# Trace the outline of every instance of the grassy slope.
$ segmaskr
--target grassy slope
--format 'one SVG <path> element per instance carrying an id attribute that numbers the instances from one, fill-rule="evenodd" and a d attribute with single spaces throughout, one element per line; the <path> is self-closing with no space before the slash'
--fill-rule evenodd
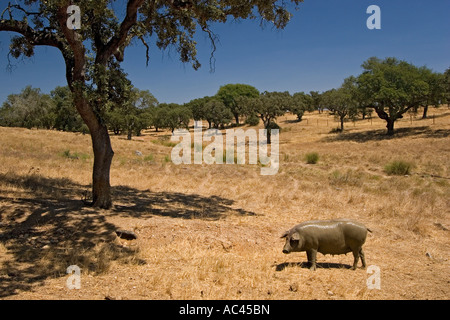
<path id="1" fill-rule="evenodd" d="M 436 120 L 403 120 L 397 124 L 398 134 L 390 140 L 384 136 L 384 125 L 380 120 L 349 122 L 344 134 L 328 133 L 338 124 L 325 114 L 306 114 L 302 123 L 295 123 L 292 116 L 281 117 L 278 122 L 283 129 L 280 139 L 280 172 L 273 176 L 260 176 L 260 165 L 174 165 L 168 159 L 172 147 L 166 141 L 168 133 L 147 132 L 144 136 L 128 141 L 120 137 L 112 137 L 115 153 L 111 174 L 116 207 L 108 211 L 96 210 L 84 206 L 82 201 L 88 193 L 91 176 L 92 156 L 89 136 L 52 131 L 0 128 L 0 298 L 13 299 L 102 299 L 106 297 L 120 299 L 446 299 L 450 297 L 449 280 L 450 179 L 450 111 L 446 108 L 434 110 Z M 367 273 L 361 269 L 353 271 L 344 268 L 352 263 L 353 256 L 317 256 L 323 267 L 312 273 L 300 263 L 306 260 L 306 253 L 282 254 L 283 241 L 279 237 L 283 231 L 304 220 L 348 217 L 360 220 L 373 230 L 364 247 L 368 265 L 378 265 L 381 271 L 381 290 L 369 290 L 366 285 Z M 388 176 L 382 168 L 393 159 L 415 164 L 409 176 Z M 65 269 L 73 263 L 81 267 L 81 290 L 67 290 Z M 113 235 L 116 228 L 134 230 L 139 236 L 137 241 L 121 241 Z M 320 158 L 317 164 L 306 164 L 304 157 L 308 152 L 317 152 Z M 138 149 L 144 156 L 135 155 Z"/>

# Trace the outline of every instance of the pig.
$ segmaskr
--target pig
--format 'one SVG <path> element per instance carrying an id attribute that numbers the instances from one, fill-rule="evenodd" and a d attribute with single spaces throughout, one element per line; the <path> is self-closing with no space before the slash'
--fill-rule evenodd
<path id="1" fill-rule="evenodd" d="M 293 252 L 297 252 L 306 251 L 308 262 L 310 265 L 310 270 L 316 270 L 316 258 L 317 252 L 324 254 L 345 254 L 352 251 L 354 258 L 352 269 L 356 269 L 359 258 L 361 258 L 363 269 L 366 265 L 365 258 L 362 246 L 365 242 L 368 231 L 373 232 L 358 221 L 347 219 L 335 219 L 331 220 L 321 220 L 307 221 L 297 225 L 283 234 L 281 238 L 287 238 L 282 252 L 286 254 Z"/>

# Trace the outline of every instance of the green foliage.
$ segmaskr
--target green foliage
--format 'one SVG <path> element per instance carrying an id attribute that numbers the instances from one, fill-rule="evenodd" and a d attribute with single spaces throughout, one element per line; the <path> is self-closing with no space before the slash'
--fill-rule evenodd
<path id="1" fill-rule="evenodd" d="M 270 130 L 281 130 L 281 127 L 275 122 L 273 121 L 269 123 L 265 129 Z"/>
<path id="2" fill-rule="evenodd" d="M 215 128 L 222 128 L 233 120 L 233 115 L 229 108 L 225 106 L 225 105 L 220 99 L 213 98 L 208 101 L 204 107 L 205 109 L 205 119 L 208 123 L 210 128 L 213 126 Z"/>
<path id="3" fill-rule="evenodd" d="M 192 118 L 192 114 L 189 108 L 185 106 L 172 104 L 167 114 L 167 127 L 173 132 L 175 129 L 182 128 L 188 129 L 190 119 Z"/>
<path id="4" fill-rule="evenodd" d="M 46 94 L 42 94 L 38 88 L 34 88 L 28 86 L 22 90 L 20 94 L 10 94 L 0 109 L 0 125 L 3 126 L 33 128 L 42 128 L 49 129 L 53 128 L 55 120 L 55 105 L 50 96 Z"/>
<path id="5" fill-rule="evenodd" d="M 412 163 L 400 160 L 396 160 L 389 163 L 384 167 L 384 171 L 389 175 L 406 175 L 410 174 L 413 167 Z"/>
<path id="6" fill-rule="evenodd" d="M 286 111 L 290 108 L 292 104 L 292 100 L 290 94 L 287 92 L 268 92 L 266 91 L 260 95 L 260 97 L 256 99 L 252 99 L 252 111 L 259 115 L 264 124 L 264 128 L 268 128 L 269 124 L 275 121 L 278 116 L 284 115 Z"/>
<path id="7" fill-rule="evenodd" d="M 105 117 L 110 128 L 116 135 L 122 132 L 126 132 L 129 140 L 133 134 L 137 136 L 141 135 L 141 131 L 151 126 L 154 116 L 154 111 L 158 103 L 157 99 L 147 90 L 140 90 L 130 86 L 130 92 L 117 98 L 117 100 L 112 100 L 109 111 L 106 112 Z M 129 99 L 124 100 L 125 96 Z"/>
<path id="8" fill-rule="evenodd" d="M 428 92 L 425 94 L 423 94 L 421 104 L 423 106 L 433 106 L 437 107 L 441 104 L 445 103 L 446 99 L 445 74 L 441 73 L 437 73 L 425 67 L 420 67 L 419 70 L 421 74 L 421 78 L 427 83 L 428 87 Z"/>
<path id="9" fill-rule="evenodd" d="M 87 132 L 87 128 L 78 112 L 77 111 L 73 102 L 72 94 L 70 90 L 67 86 L 63 87 L 58 86 L 53 90 L 51 91 L 50 95 L 55 105 L 55 116 L 53 128 L 63 131 L 76 132 Z"/>
<path id="10" fill-rule="evenodd" d="M 305 155 L 305 160 L 307 164 L 316 164 L 318 162 L 319 158 L 319 156 L 317 152 L 310 152 Z"/>
<path id="11" fill-rule="evenodd" d="M 152 125 L 157 129 L 169 128 L 172 132 L 176 129 L 181 128 L 188 128 L 189 122 L 192 117 L 192 112 L 190 108 L 185 105 L 181 105 L 173 103 L 168 104 L 164 103 L 158 106 L 155 111 L 153 117 Z"/>
<path id="12" fill-rule="evenodd" d="M 242 99 L 243 97 L 250 98 L 255 98 L 259 97 L 259 91 L 254 87 L 250 85 L 242 84 L 228 84 L 221 87 L 216 94 L 216 98 L 220 99 L 224 104 L 228 108 L 229 108 L 233 115 L 237 124 L 239 124 L 239 116 L 248 114 L 248 104 L 246 103 L 247 99 Z"/>
<path id="13" fill-rule="evenodd" d="M 263 121 L 264 127 L 267 131 L 267 143 L 271 144 L 271 129 L 279 129 L 279 128 L 275 121 L 278 116 L 284 115 L 287 110 L 292 106 L 292 98 L 289 92 L 269 92 L 265 91 L 257 98 L 250 98 L 246 97 L 245 99 L 248 99 L 246 103 L 248 106 L 248 113 L 250 117 L 254 116 L 258 116 Z"/>
<path id="14" fill-rule="evenodd" d="M 187 103 L 187 107 L 189 107 L 192 113 L 193 119 L 197 121 L 204 120 L 206 120 L 207 112 L 206 114 L 207 111 L 205 107 L 208 101 L 212 99 L 212 97 L 207 97 L 206 95 L 206 97 L 194 99 Z"/>
<path id="15" fill-rule="evenodd" d="M 322 100 L 322 95 L 317 91 L 310 91 L 310 95 L 312 104 L 312 109 L 314 110 L 318 110 L 319 112 L 319 113 L 323 111 Z"/>
<path id="16" fill-rule="evenodd" d="M 449 104 L 450 104 L 450 66 L 444 73 L 444 87 L 446 98 L 446 103 Z"/>
<path id="17" fill-rule="evenodd" d="M 259 124 L 260 120 L 258 116 L 254 114 L 251 115 L 246 119 L 245 123 L 251 126 L 257 126 Z"/>
<path id="18" fill-rule="evenodd" d="M 366 103 L 372 107 L 377 113 L 380 118 L 386 120 L 389 135 L 394 134 L 394 123 L 397 119 L 402 118 L 404 113 L 413 108 L 416 108 L 421 105 L 430 92 L 430 87 L 419 68 L 409 63 L 392 58 L 387 58 L 383 60 L 373 57 L 363 63 L 364 72 L 358 77 L 357 81 L 358 89 Z"/>
<path id="19" fill-rule="evenodd" d="M 341 126 L 339 131 L 344 131 L 344 122 L 347 117 L 354 118 L 358 112 L 357 108 L 358 104 L 356 100 L 356 95 L 358 91 L 356 83 L 356 79 L 353 76 L 345 79 L 343 84 L 340 88 L 336 89 L 328 90 L 322 94 L 322 106 L 330 110 L 331 114 L 335 116 L 340 122 Z"/>
<path id="20" fill-rule="evenodd" d="M 290 110 L 293 114 L 297 116 L 297 120 L 300 122 L 301 121 L 303 116 L 306 111 L 312 111 L 314 110 L 313 105 L 313 99 L 310 95 L 306 94 L 303 92 L 297 92 L 299 93 L 295 93 L 292 97 L 292 104 Z"/>

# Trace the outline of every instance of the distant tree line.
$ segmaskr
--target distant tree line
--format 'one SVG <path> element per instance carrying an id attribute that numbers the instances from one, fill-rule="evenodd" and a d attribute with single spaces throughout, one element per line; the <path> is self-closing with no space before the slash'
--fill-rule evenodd
<path id="1" fill-rule="evenodd" d="M 295 115 L 300 122 L 305 112 L 329 112 L 340 121 L 340 131 L 344 130 L 344 122 L 348 119 L 365 118 L 372 115 L 373 111 L 382 119 L 386 121 L 387 133 L 394 134 L 394 122 L 401 118 L 407 111 L 418 112 L 419 108 L 423 108 L 422 118 L 426 118 L 429 106 L 437 107 L 450 101 L 450 68 L 443 73 L 434 72 L 426 67 L 417 67 L 409 63 L 393 58 L 380 59 L 373 57 L 362 63 L 363 72 L 358 77 L 352 76 L 345 79 L 340 87 L 321 92 L 313 91 L 308 93 L 300 92 L 292 94 L 288 92 L 260 92 L 252 86 L 244 84 L 228 84 L 221 87 L 215 95 L 194 99 L 185 104 L 161 103 L 147 90 L 137 89 L 118 75 L 116 84 L 112 83 L 109 92 L 109 102 L 106 107 L 105 118 L 109 129 L 115 134 L 126 134 L 129 140 L 134 135 L 139 136 L 143 130 L 153 128 L 157 131 L 167 129 L 173 131 L 178 128 L 188 128 L 190 120 L 205 120 L 210 128 L 222 128 L 244 124 L 255 126 L 262 122 L 266 130 L 279 128 L 275 120 L 287 112 Z M 28 86 L 18 94 L 10 94 L 0 108 L 0 126 L 51 129 L 86 133 L 88 129 L 75 108 L 70 90 L 66 87 L 57 87 L 48 94 L 43 94 L 39 89 Z M 270 144 L 270 130 L 267 130 L 267 139 Z"/>
<path id="2" fill-rule="evenodd" d="M 27 86 L 18 94 L 10 94 L 3 103 L 0 109 L 0 126 L 32 128 L 53 129 L 68 131 L 73 131 L 86 132 L 87 128 L 73 106 L 70 90 L 66 87 L 58 87 L 52 90 L 50 94 L 43 94 L 39 88 L 34 88 Z"/>

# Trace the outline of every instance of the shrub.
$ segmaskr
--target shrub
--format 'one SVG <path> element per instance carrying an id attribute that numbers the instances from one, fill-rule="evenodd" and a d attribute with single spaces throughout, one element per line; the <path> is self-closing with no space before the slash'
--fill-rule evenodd
<path id="1" fill-rule="evenodd" d="M 318 162 L 319 158 L 319 157 L 318 153 L 314 152 L 310 152 L 312 153 L 307 153 L 305 156 L 306 163 L 309 164 L 316 164 Z"/>
<path id="2" fill-rule="evenodd" d="M 389 175 L 405 175 L 410 174 L 411 171 L 413 166 L 411 163 L 405 161 L 399 160 L 395 161 L 393 161 L 389 163 L 385 166 L 384 171 Z"/>

